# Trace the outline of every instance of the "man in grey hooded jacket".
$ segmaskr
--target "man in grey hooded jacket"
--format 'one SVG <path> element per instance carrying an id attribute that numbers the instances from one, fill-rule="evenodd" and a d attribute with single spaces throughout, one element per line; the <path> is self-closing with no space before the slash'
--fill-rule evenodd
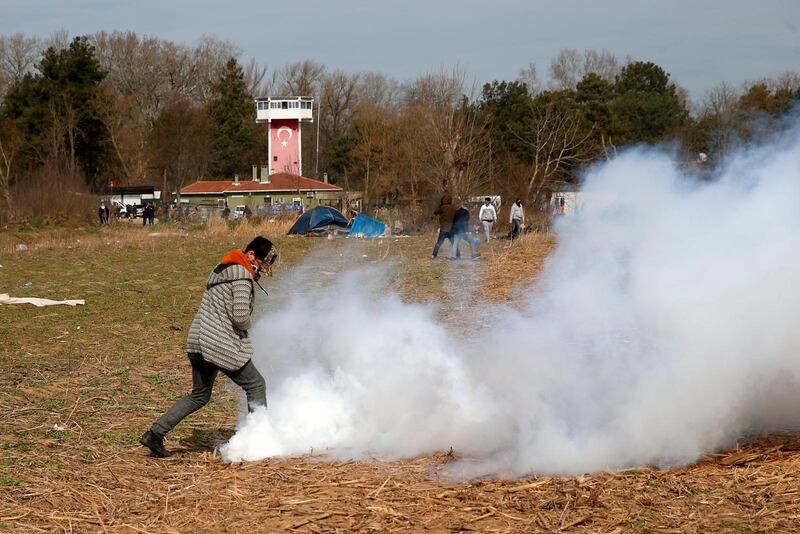
<path id="1" fill-rule="evenodd" d="M 254 302 L 254 286 L 261 270 L 269 268 L 268 258 L 273 244 L 266 238 L 258 236 L 243 250 L 236 249 L 225 254 L 208 278 L 205 291 L 198 311 L 189 330 L 187 344 L 187 354 L 192 368 L 193 386 L 192 392 L 175 403 L 166 413 L 162 415 L 140 439 L 140 443 L 149 448 L 154 456 L 166 457 L 170 455 L 164 447 L 164 436 L 185 417 L 204 406 L 208 402 L 218 372 L 222 372 L 246 391 L 248 408 L 251 412 L 257 407 L 266 405 L 266 392 L 265 381 L 252 362 L 253 349 L 248 333 Z"/>

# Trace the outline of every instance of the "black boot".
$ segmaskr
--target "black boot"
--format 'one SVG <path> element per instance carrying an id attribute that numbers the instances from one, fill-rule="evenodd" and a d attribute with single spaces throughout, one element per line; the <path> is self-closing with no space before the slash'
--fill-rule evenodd
<path id="1" fill-rule="evenodd" d="M 139 441 L 144 446 L 150 449 L 153 456 L 164 458 L 171 456 L 164 446 L 164 440 L 163 436 L 159 436 L 149 430 L 143 434 Z"/>

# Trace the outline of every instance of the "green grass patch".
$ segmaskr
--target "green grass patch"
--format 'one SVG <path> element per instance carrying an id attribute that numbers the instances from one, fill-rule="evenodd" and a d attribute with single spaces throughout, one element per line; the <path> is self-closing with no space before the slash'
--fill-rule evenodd
<path id="1" fill-rule="evenodd" d="M 23 485 L 23 481 L 9 476 L 8 475 L 0 474 L 0 486 L 7 486 L 5 487 L 14 486 L 19 486 Z"/>
<path id="2" fill-rule="evenodd" d="M 36 230 L 40 230 L 44 229 L 46 220 L 44 216 L 39 215 L 37 216 L 33 216 L 28 219 L 27 223 L 30 228 Z"/>
<path id="3" fill-rule="evenodd" d="M 149 384 L 153 385 L 157 385 L 161 384 L 165 382 L 165 379 L 159 374 L 153 374 L 149 375 L 144 375 L 143 377 Z"/>

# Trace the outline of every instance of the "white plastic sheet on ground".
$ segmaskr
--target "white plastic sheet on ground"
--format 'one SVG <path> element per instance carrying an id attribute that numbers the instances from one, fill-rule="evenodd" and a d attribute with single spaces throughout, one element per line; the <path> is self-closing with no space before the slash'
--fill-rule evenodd
<path id="1" fill-rule="evenodd" d="M 84 305 L 85 301 L 82 299 L 65 300 L 59 301 L 41 298 L 28 297 L 30 298 L 11 297 L 7 294 L 0 294 L 0 304 L 32 304 L 35 306 L 40 307 L 56 305 L 70 305 L 68 306 Z"/>

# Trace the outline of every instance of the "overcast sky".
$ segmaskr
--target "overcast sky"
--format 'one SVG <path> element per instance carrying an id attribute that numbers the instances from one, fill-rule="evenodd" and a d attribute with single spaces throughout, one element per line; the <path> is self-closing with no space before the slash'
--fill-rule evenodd
<path id="1" fill-rule="evenodd" d="M 733 83 L 800 69 L 800 0 L 421 0 L 235 0 L 0 0 L 0 33 L 48 34 L 64 28 L 72 36 L 98 31 L 131 30 L 193 45 L 203 33 L 232 41 L 243 49 L 242 60 L 252 57 L 271 68 L 306 58 L 350 72 L 376 71 L 402 81 L 446 65 L 460 63 L 478 84 L 497 79 L 514 80 L 521 69 L 534 62 L 540 75 L 546 75 L 550 59 L 564 48 L 609 50 L 622 59 L 628 57 L 657 62 L 698 101 L 706 90 L 723 80 Z"/>

